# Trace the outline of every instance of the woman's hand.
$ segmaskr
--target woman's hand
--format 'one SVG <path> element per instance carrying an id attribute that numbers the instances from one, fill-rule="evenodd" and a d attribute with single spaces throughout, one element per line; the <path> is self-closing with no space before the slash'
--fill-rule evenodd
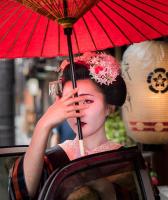
<path id="1" fill-rule="evenodd" d="M 33 198 L 37 190 L 39 184 L 42 171 L 44 162 L 44 155 L 47 144 L 47 143 L 51 128 L 52 128 L 66 119 L 71 118 L 82 117 L 83 115 L 82 110 L 87 108 L 88 106 L 87 104 L 83 104 L 83 102 L 85 102 L 87 96 L 83 96 L 75 97 L 73 95 L 77 93 L 77 89 L 74 89 L 66 95 L 61 98 L 56 99 L 55 103 L 48 108 L 48 109 L 42 117 L 38 122 L 35 128 L 32 139 L 24 158 L 24 171 L 26 183 L 29 195 Z M 76 105 L 77 102 L 80 105 Z"/>
<path id="2" fill-rule="evenodd" d="M 40 120 L 43 125 L 49 129 L 53 128 L 55 126 L 65 120 L 69 118 L 83 117 L 83 113 L 82 110 L 88 108 L 89 105 L 87 104 L 82 104 L 79 102 L 83 102 L 86 100 L 86 96 L 84 96 L 74 97 L 78 90 L 77 87 L 70 92 L 61 98 L 56 98 L 56 100 L 54 104 L 50 106 L 46 112 Z"/>

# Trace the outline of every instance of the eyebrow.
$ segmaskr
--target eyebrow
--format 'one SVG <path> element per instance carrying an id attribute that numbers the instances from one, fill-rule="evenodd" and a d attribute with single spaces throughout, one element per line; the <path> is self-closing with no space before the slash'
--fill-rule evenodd
<path id="1" fill-rule="evenodd" d="M 82 93 L 84 94 L 79 94 L 79 96 L 82 96 L 87 95 L 94 96 L 94 95 L 86 93 Z"/>

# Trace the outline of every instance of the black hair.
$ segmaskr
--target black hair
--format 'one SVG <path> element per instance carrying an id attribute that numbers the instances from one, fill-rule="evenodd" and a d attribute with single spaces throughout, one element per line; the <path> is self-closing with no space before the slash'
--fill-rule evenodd
<path id="1" fill-rule="evenodd" d="M 89 71 L 86 66 L 82 63 L 74 63 L 75 70 L 75 74 L 76 80 L 82 80 L 89 79 L 93 81 L 96 85 L 101 91 L 104 94 L 106 103 L 109 104 L 117 106 L 122 106 L 125 101 L 126 97 L 126 85 L 123 79 L 120 74 L 117 76 L 115 81 L 113 81 L 113 83 L 109 85 L 100 84 L 95 81 L 94 80 L 93 78 L 92 80 L 90 75 L 89 76 Z M 65 68 L 63 72 L 63 87 L 66 82 L 71 80 L 70 64 L 68 64 Z"/>

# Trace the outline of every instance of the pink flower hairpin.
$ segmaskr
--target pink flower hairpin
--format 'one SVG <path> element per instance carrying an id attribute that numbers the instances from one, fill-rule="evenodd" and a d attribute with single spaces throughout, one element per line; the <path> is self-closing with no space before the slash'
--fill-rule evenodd
<path id="1" fill-rule="evenodd" d="M 88 52 L 86 53 L 85 53 L 81 56 L 74 58 L 75 62 L 82 62 L 86 63 L 89 67 L 90 74 L 92 79 L 101 84 L 108 85 L 112 84 L 116 79 L 120 72 L 120 68 L 119 64 L 114 57 L 111 56 L 104 53 L 96 53 Z"/>

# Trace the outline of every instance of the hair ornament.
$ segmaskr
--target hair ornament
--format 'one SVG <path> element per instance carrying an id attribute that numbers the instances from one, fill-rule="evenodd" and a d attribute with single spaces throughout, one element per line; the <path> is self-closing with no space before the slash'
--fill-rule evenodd
<path id="1" fill-rule="evenodd" d="M 74 61 L 77 62 L 81 62 L 86 63 L 89 69 L 92 80 L 93 79 L 98 83 L 106 85 L 109 85 L 113 83 L 116 79 L 120 72 L 120 68 L 119 64 L 113 56 L 102 53 L 87 52 L 80 56 L 75 58 Z"/>
<path id="2" fill-rule="evenodd" d="M 63 60 L 60 66 L 54 71 L 59 72 L 61 71 L 62 73 L 66 67 L 70 62 L 69 61 L 65 59 L 66 60 Z"/>
<path id="3" fill-rule="evenodd" d="M 49 95 L 53 96 L 57 95 L 55 96 L 61 96 L 62 94 L 63 89 L 62 86 L 62 81 L 63 69 L 62 71 L 60 67 L 58 67 L 55 69 L 55 73 L 56 72 L 58 76 L 57 75 L 57 80 L 55 81 L 49 82 Z"/>

